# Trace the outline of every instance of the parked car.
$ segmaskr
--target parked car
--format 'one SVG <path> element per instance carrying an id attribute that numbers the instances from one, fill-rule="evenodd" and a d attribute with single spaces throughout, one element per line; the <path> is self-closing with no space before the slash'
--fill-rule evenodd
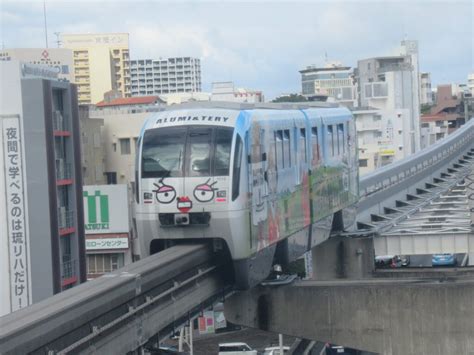
<path id="1" fill-rule="evenodd" d="M 454 266 L 457 264 L 457 260 L 454 254 L 448 253 L 444 253 L 442 254 L 433 254 L 432 259 L 432 266 Z"/>
<path id="2" fill-rule="evenodd" d="M 280 348 L 279 346 L 276 346 L 272 347 L 268 347 L 264 349 L 264 351 L 263 355 L 284 355 L 289 353 L 290 347 L 286 346 L 283 346 L 283 354 L 280 354 Z"/>
<path id="3" fill-rule="evenodd" d="M 225 343 L 219 344 L 219 350 L 218 355 L 257 355 L 257 351 L 252 349 L 248 344 L 239 342 L 234 342 L 236 343 Z"/>

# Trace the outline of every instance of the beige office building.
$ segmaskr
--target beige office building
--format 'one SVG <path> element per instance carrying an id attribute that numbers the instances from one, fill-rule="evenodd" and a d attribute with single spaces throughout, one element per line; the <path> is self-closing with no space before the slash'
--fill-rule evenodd
<path id="1" fill-rule="evenodd" d="M 75 81 L 78 87 L 78 96 L 79 104 L 94 104 L 103 100 L 104 94 L 111 90 L 117 90 L 125 97 L 130 97 L 130 79 L 129 56 L 129 35 L 125 33 L 107 33 L 105 34 L 62 34 L 61 39 L 62 47 L 72 49 L 73 51 Z"/>

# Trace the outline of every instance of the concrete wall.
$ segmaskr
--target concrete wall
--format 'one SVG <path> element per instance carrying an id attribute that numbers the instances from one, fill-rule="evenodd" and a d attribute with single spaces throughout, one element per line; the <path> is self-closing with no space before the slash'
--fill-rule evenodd
<path id="1" fill-rule="evenodd" d="M 235 294 L 225 302 L 225 316 L 228 321 L 246 326 L 303 338 L 338 344 L 353 348 L 385 354 L 471 354 L 474 346 L 474 282 L 471 277 L 469 281 L 447 282 L 435 282 L 382 280 L 366 281 L 300 282 L 291 286 L 266 288 L 258 287 L 252 290 Z"/>

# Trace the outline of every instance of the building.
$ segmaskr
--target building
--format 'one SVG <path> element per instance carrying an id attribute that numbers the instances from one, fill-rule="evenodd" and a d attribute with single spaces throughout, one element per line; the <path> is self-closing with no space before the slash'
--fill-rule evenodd
<path id="1" fill-rule="evenodd" d="M 422 115 L 422 122 L 435 122 L 439 121 L 442 122 L 447 121 L 449 133 L 460 127 L 465 121 L 465 114 L 464 112 L 465 108 L 462 95 L 459 97 L 453 95 L 453 87 L 451 84 L 437 86 L 436 103 L 431 109 L 429 113 Z"/>
<path id="2" fill-rule="evenodd" d="M 449 121 L 422 115 L 421 120 L 421 137 L 420 143 L 422 149 L 426 148 L 433 144 L 439 140 L 445 138 L 449 133 L 449 126 L 448 122 Z"/>
<path id="3" fill-rule="evenodd" d="M 86 105 L 81 105 L 79 108 L 80 130 L 81 134 L 81 153 L 82 169 L 83 185 L 101 185 L 106 183 L 105 166 L 105 158 L 103 146 L 102 129 L 104 123 L 103 119 L 91 119 L 89 116 L 90 107 Z"/>
<path id="4" fill-rule="evenodd" d="M 473 98 L 474 96 L 474 73 L 470 73 L 469 75 L 468 73 L 467 87 L 470 92 Z"/>
<path id="5" fill-rule="evenodd" d="M 411 136 L 404 134 L 404 130 L 410 129 L 410 111 L 407 109 L 399 109 L 395 110 L 371 108 L 359 108 L 352 110 L 355 119 L 358 143 L 359 171 L 361 175 L 368 173 L 378 168 L 386 165 L 412 154 L 403 147 L 410 144 L 409 139 Z"/>
<path id="6" fill-rule="evenodd" d="M 8 49 L 0 50 L 0 60 L 5 61 L 16 60 L 31 64 L 40 65 L 44 65 L 56 71 L 59 79 L 66 80 L 70 82 L 74 82 L 73 57 L 72 51 L 70 49 L 60 48 L 14 48 Z"/>
<path id="7" fill-rule="evenodd" d="M 86 238 L 87 268 L 87 279 L 93 279 L 124 266 L 132 262 L 132 243 L 130 229 L 130 217 L 129 210 L 130 200 L 127 185 L 93 185 L 84 187 L 83 195 L 84 201 L 85 228 Z"/>
<path id="8" fill-rule="evenodd" d="M 378 57 L 358 61 L 357 76 L 359 95 L 359 107 L 371 107 L 386 111 L 409 109 L 409 127 L 404 128 L 403 133 L 408 136 L 402 149 L 407 151 L 404 155 L 414 153 L 420 149 L 420 116 L 419 93 L 419 74 L 413 61 L 418 59 L 416 55 L 404 55 L 400 56 Z"/>
<path id="9" fill-rule="evenodd" d="M 242 88 L 235 88 L 233 82 L 213 82 L 212 85 L 212 90 L 210 100 L 213 101 L 224 101 L 246 103 L 255 103 L 264 102 L 264 97 L 262 91 L 251 90 Z"/>
<path id="10" fill-rule="evenodd" d="M 307 97 L 330 97 L 336 102 L 348 107 L 357 107 L 357 87 L 355 83 L 353 70 L 349 67 L 345 67 L 338 63 L 331 63 L 324 67 L 308 66 L 306 69 L 300 70 L 302 86 L 302 94 Z"/>
<path id="11" fill-rule="evenodd" d="M 95 105 L 95 109 L 99 110 L 103 109 L 112 110 L 137 109 L 148 108 L 151 106 L 162 106 L 166 104 L 166 102 L 158 96 L 143 96 L 139 97 L 123 98 L 118 98 L 110 100 L 105 100 L 100 102 Z"/>
<path id="12" fill-rule="evenodd" d="M 124 98 L 131 96 L 130 87 L 129 46 L 129 35 L 125 33 L 108 33 L 106 34 L 61 34 L 60 40 L 63 48 L 68 48 L 73 50 L 74 70 L 75 81 L 78 88 L 79 100 L 79 104 L 87 104 L 96 103 L 102 100 L 105 93 L 111 90 L 118 90 Z"/>
<path id="13" fill-rule="evenodd" d="M 433 93 L 431 87 L 431 80 L 430 73 L 421 73 L 420 76 L 420 105 L 432 105 L 433 103 Z"/>
<path id="14" fill-rule="evenodd" d="M 174 93 L 188 93 L 201 91 L 201 68 L 200 59 L 189 57 L 175 57 L 177 58 L 157 59 L 139 59 L 130 61 L 131 85 L 131 95 L 135 96 L 156 95 Z"/>
<path id="15" fill-rule="evenodd" d="M 0 269 L 3 276 L 0 280 L 0 316 L 44 299 L 86 280 L 86 270 L 84 242 L 83 210 L 79 123 L 77 104 L 77 94 L 75 85 L 57 79 L 58 71 L 39 65 L 23 64 L 17 61 L 0 62 L 0 126 L 2 134 L 0 140 L 0 203 Z"/>

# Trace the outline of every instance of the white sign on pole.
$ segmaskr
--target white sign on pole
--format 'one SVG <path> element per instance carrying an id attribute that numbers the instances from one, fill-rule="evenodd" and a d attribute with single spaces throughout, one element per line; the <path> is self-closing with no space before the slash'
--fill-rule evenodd
<path id="1" fill-rule="evenodd" d="M 4 165 L 7 220 L 7 229 L 9 249 L 10 269 L 11 311 L 13 312 L 29 305 L 29 278 L 27 251 L 27 244 L 25 210 L 24 182 L 23 178 L 24 172 L 21 143 L 21 135 L 19 118 L 6 118 L 2 120 L 3 156 Z"/>

